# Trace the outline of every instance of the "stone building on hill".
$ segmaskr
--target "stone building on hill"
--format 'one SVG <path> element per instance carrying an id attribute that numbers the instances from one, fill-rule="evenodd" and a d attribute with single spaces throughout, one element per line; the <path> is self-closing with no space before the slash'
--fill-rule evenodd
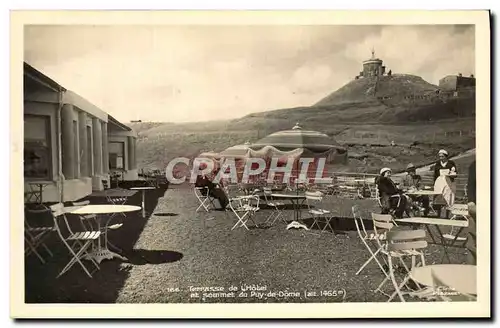
<path id="1" fill-rule="evenodd" d="M 380 59 L 375 57 L 375 52 L 373 48 L 372 50 L 372 55 L 370 59 L 363 61 L 363 69 L 364 70 L 359 73 L 359 77 L 375 77 L 384 75 L 386 67 L 384 66 L 383 65 L 383 61 Z"/>

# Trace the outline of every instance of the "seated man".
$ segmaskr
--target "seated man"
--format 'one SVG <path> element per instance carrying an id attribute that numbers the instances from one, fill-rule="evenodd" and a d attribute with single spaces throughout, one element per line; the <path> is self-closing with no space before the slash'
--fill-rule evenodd
<path id="1" fill-rule="evenodd" d="M 394 209 L 393 213 L 395 217 L 402 218 L 403 214 L 406 210 L 408 214 L 407 208 L 409 205 L 409 200 L 406 195 L 404 195 L 402 190 L 397 187 L 390 177 L 392 171 L 388 168 L 384 168 L 380 170 L 380 175 L 376 178 L 375 182 L 377 185 L 379 192 L 380 201 L 382 206 L 382 214 L 389 214 L 391 209 Z"/>
<path id="2" fill-rule="evenodd" d="M 416 168 L 411 162 L 407 167 L 407 175 L 403 178 L 402 185 L 404 191 L 416 190 L 420 190 L 422 186 L 421 183 L 422 180 L 421 176 L 416 174 Z M 430 202 L 429 197 L 424 195 L 418 196 L 410 196 L 414 202 L 417 202 L 421 204 L 424 210 L 424 216 L 428 215 L 430 208 Z"/>

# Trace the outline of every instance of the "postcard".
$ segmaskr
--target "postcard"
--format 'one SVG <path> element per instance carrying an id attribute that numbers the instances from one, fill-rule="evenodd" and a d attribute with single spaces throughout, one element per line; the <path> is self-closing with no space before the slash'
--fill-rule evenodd
<path id="1" fill-rule="evenodd" d="M 11 11 L 11 17 L 11 278 L 11 318 L 383 318 L 491 317 L 490 236 L 490 17 L 488 11 Z M 442 185 L 442 171 L 456 171 L 455 177 Z"/>

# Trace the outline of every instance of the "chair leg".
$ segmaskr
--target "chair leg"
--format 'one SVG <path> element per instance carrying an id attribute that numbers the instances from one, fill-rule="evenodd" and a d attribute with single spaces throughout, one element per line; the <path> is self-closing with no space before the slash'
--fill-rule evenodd
<path id="1" fill-rule="evenodd" d="M 38 252 L 31 242 L 28 240 L 26 240 L 26 244 L 27 243 L 29 248 L 27 254 L 28 255 L 30 254 L 29 250 L 35 254 L 39 259 L 42 263 L 43 264 L 45 264 L 45 260 L 43 258 Z"/>
<path id="2" fill-rule="evenodd" d="M 90 242 L 86 242 L 83 246 L 77 253 L 73 252 L 75 251 L 67 245 L 68 248 L 73 257 L 68 264 L 64 267 L 56 278 L 58 278 L 68 271 L 76 262 L 78 262 L 85 272 L 91 279 L 93 277 L 92 276 L 87 269 L 83 264 L 80 259 L 80 257 L 84 254 L 86 249 L 90 244 Z"/>
<path id="3" fill-rule="evenodd" d="M 394 273 L 394 269 L 392 267 L 392 260 L 390 255 L 388 255 L 389 265 L 389 275 L 397 294 L 402 302 L 405 302 L 404 298 L 395 279 Z M 391 296 L 388 300 L 388 302 L 390 302 L 394 296 Z"/>
<path id="4" fill-rule="evenodd" d="M 364 240 L 363 241 L 367 249 L 368 249 L 371 255 L 369 259 L 364 263 L 356 273 L 355 275 L 359 275 L 364 268 L 373 260 L 375 260 L 382 270 L 384 272 L 386 272 L 382 269 L 383 267 L 380 263 L 376 257 L 378 254 L 382 249 L 383 248 L 378 248 L 375 252 L 375 253 L 371 250 Z"/>
<path id="5" fill-rule="evenodd" d="M 393 298 L 397 295 L 399 295 L 400 299 L 402 298 L 402 302 L 405 302 L 404 298 L 401 297 L 403 297 L 401 292 L 400 291 L 401 288 L 409 281 L 410 277 L 411 276 L 407 275 L 399 286 L 397 290 L 391 295 L 387 302 L 391 302 Z M 398 292 L 399 290 L 399 294 Z"/>

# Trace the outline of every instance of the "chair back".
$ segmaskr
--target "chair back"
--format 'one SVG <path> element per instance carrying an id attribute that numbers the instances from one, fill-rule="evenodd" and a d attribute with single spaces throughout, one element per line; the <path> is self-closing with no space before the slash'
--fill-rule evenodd
<path id="1" fill-rule="evenodd" d="M 310 210 L 313 205 L 321 203 L 323 199 L 323 194 L 320 192 L 316 191 L 316 192 L 311 191 L 307 191 L 305 192 L 306 202 L 309 209 Z"/>
<path id="2" fill-rule="evenodd" d="M 449 209 L 451 213 L 451 215 L 457 215 L 467 217 L 469 216 L 468 207 L 468 205 L 464 204 L 453 204 Z"/>
<path id="3" fill-rule="evenodd" d="M 272 195 L 271 197 L 272 192 L 272 188 L 270 187 L 263 187 L 263 191 L 264 199 L 266 203 L 270 202 L 272 199 Z"/>
<path id="4" fill-rule="evenodd" d="M 58 203 L 50 206 L 50 210 L 51 210 L 54 217 L 58 217 L 62 215 L 64 215 L 64 204 L 62 203 Z"/>
<path id="5" fill-rule="evenodd" d="M 407 230 L 403 231 L 391 231 L 387 232 L 387 242 L 388 240 L 387 248 L 389 251 L 393 251 L 412 250 L 426 248 L 428 244 L 426 240 L 426 234 L 425 230 Z"/>
<path id="6" fill-rule="evenodd" d="M 355 205 L 351 208 L 358 235 L 363 239 L 367 237 L 368 235 L 363 221 L 364 221 L 362 217 L 361 212 L 359 205 Z"/>
<path id="7" fill-rule="evenodd" d="M 90 201 L 88 200 L 84 200 L 86 201 L 72 202 L 73 206 L 82 206 L 89 205 L 90 203 Z"/>
<path id="8" fill-rule="evenodd" d="M 386 231 L 391 230 L 394 226 L 393 219 L 391 215 L 389 214 L 384 214 L 372 213 L 372 217 L 374 228 L 375 230 L 379 229 L 383 231 L 385 230 Z"/>
<path id="9" fill-rule="evenodd" d="M 74 233 L 73 232 L 65 215 L 64 204 L 62 203 L 58 203 L 51 206 L 50 205 L 50 210 L 51 210 L 54 223 L 54 227 L 55 227 L 58 234 L 62 240 L 65 240 L 65 237 L 58 221 L 61 217 L 63 219 L 65 226 L 67 230 L 70 235 Z"/>

